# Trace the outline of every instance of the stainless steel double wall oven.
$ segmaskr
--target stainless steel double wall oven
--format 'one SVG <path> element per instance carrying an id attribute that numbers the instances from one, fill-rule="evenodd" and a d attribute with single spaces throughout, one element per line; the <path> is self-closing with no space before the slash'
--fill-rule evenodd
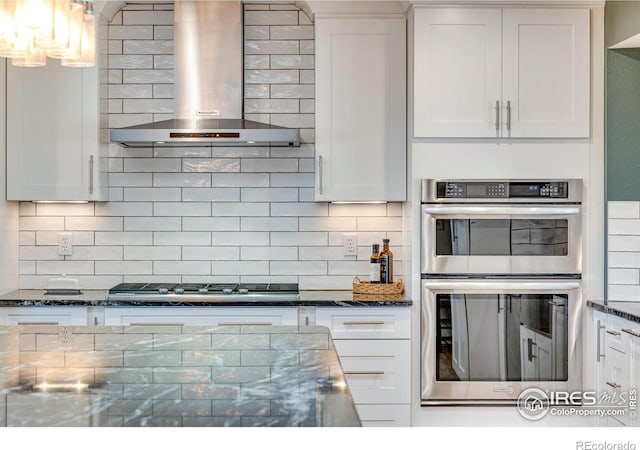
<path id="1" fill-rule="evenodd" d="M 482 404 L 513 404 L 523 390 L 530 387 L 554 390 L 575 390 L 581 388 L 581 362 L 579 332 L 581 307 L 582 235 L 582 180 L 422 180 L 421 272 L 422 276 L 421 324 L 421 405 Z"/>

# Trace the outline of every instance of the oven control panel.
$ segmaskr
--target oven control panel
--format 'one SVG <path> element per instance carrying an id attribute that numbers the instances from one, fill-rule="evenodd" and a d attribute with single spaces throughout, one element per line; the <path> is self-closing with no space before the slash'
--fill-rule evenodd
<path id="1" fill-rule="evenodd" d="M 493 182 L 471 182 L 441 181 L 437 183 L 437 198 L 442 199 L 467 198 L 465 199 L 536 198 L 564 199 L 568 198 L 568 182 L 503 182 L 499 181 Z"/>

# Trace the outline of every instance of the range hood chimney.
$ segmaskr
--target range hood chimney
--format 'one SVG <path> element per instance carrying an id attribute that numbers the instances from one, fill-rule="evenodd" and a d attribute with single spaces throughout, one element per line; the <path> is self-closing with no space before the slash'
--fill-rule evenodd
<path id="1" fill-rule="evenodd" d="M 261 145 L 284 146 L 300 146 L 299 129 L 290 129 L 243 119 L 243 8 L 240 0 L 228 1 L 179 1 L 174 3 L 175 119 L 167 120 L 110 130 L 110 140 L 126 147 L 173 146 L 254 146 Z"/>

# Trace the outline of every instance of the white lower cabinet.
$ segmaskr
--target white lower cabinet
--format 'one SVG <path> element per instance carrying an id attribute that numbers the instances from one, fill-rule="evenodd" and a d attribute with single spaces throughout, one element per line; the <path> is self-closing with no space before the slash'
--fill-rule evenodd
<path id="1" fill-rule="evenodd" d="M 87 307 L 59 306 L 52 306 L 50 307 L 4 307 L 0 308 L 0 325 L 32 325 L 39 324 L 83 326 L 87 325 Z"/>
<path id="2" fill-rule="evenodd" d="M 170 324 L 192 326 L 229 326 L 252 325 L 258 326 L 263 325 L 297 325 L 298 321 L 297 309 L 293 307 L 218 307 L 214 308 L 190 307 L 110 307 L 105 309 L 105 325 L 151 325 L 160 324 L 165 325 Z"/>
<path id="3" fill-rule="evenodd" d="M 640 324 L 613 315 L 596 312 L 594 315 L 596 339 L 596 351 L 599 356 L 596 366 L 598 392 L 599 396 L 614 405 L 619 405 L 627 408 L 623 415 L 609 416 L 600 421 L 600 424 L 607 426 L 640 426 L 640 421 L 636 416 L 638 412 L 637 395 L 637 390 L 640 385 Z M 633 410 L 636 414 L 632 415 Z"/>
<path id="4" fill-rule="evenodd" d="M 329 328 L 351 393 L 363 426 L 410 426 L 411 381 L 410 370 L 410 309 L 390 307 L 370 308 L 329 308 L 319 307 L 316 311 L 316 325 L 325 326 Z"/>
<path id="5" fill-rule="evenodd" d="M 410 408 L 403 404 L 357 404 L 356 408 L 362 424 L 365 427 L 383 427 L 410 426 Z"/>

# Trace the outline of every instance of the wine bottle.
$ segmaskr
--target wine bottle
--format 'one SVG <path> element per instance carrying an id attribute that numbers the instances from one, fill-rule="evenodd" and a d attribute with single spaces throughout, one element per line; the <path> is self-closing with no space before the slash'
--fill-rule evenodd
<path id="1" fill-rule="evenodd" d="M 383 239 L 383 249 L 379 256 L 380 260 L 380 283 L 393 283 L 393 255 L 389 248 L 389 239 Z"/>
<path id="2" fill-rule="evenodd" d="M 373 244 L 372 253 L 370 260 L 370 283 L 380 283 L 381 269 L 379 250 L 379 244 Z"/>

